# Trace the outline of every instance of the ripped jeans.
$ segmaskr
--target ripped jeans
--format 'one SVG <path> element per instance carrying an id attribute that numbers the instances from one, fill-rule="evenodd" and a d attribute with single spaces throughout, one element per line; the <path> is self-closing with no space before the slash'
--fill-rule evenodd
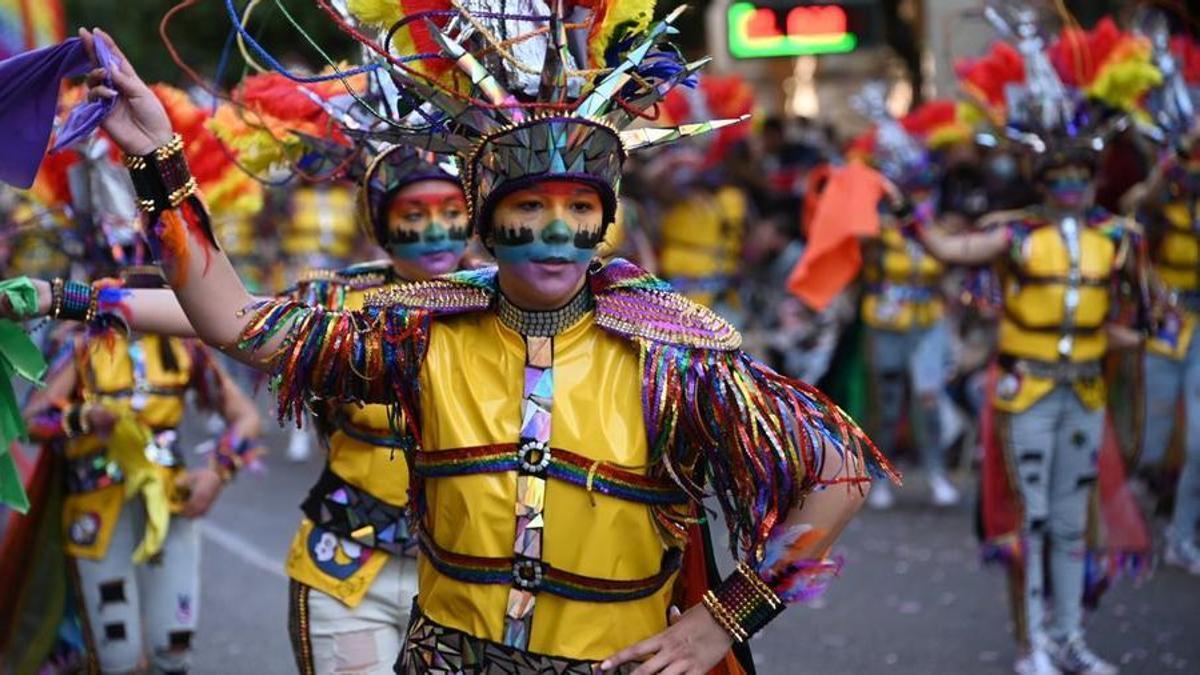
<path id="1" fill-rule="evenodd" d="M 890 459 L 894 457 L 907 396 L 914 439 L 918 446 L 922 467 L 930 474 L 942 473 L 945 468 L 945 450 L 942 437 L 940 399 L 944 394 L 949 367 L 949 333 L 944 320 L 925 328 L 897 331 L 867 328 L 867 344 L 872 392 L 872 409 L 868 415 L 869 435 L 883 453 Z"/>
<path id="2" fill-rule="evenodd" d="M 1021 587 L 1013 589 L 1014 611 L 1020 641 L 1027 645 L 1032 636 L 1048 634 L 1058 641 L 1082 633 L 1082 609 L 1085 580 L 1086 535 L 1090 496 L 1097 479 L 1098 454 L 1104 431 L 1105 410 L 1085 407 L 1071 386 L 1061 384 L 1025 411 L 1000 416 L 1007 460 L 1023 506 L 1022 536 L 1025 546 Z M 1045 625 L 1044 592 L 1048 581 L 1052 590 L 1054 621 L 1052 626 Z M 1047 558 L 1049 562 L 1048 575 L 1044 563 Z"/>
<path id="3" fill-rule="evenodd" d="M 1158 354 L 1146 353 L 1145 360 L 1146 417 L 1143 449 L 1140 463 L 1142 467 L 1158 466 L 1164 461 L 1173 430 L 1177 421 L 1182 422 L 1185 455 L 1177 486 L 1175 505 L 1168 533 L 1169 538 L 1178 541 L 1195 541 L 1197 524 L 1200 519 L 1200 334 L 1193 337 L 1184 358 L 1178 361 Z M 1180 397 L 1183 402 L 1183 419 L 1178 421 Z"/>
<path id="4" fill-rule="evenodd" d="M 193 519 L 171 516 L 169 529 L 160 555 L 145 564 L 133 565 L 131 556 L 141 539 L 144 530 L 145 512 L 140 499 L 125 503 L 117 521 L 105 556 L 102 560 L 74 559 L 79 579 L 79 590 L 90 633 L 90 641 L 102 673 L 128 673 L 138 670 L 147 647 L 153 672 L 167 674 L 188 672 L 191 660 L 191 640 L 198 621 L 200 548 L 199 529 Z"/>
<path id="5" fill-rule="evenodd" d="M 298 666 L 302 675 L 390 675 L 403 647 L 405 634 L 417 588 L 417 559 L 400 555 L 391 555 L 358 605 L 351 608 L 336 598 L 293 580 L 291 586 L 290 628 Z"/>

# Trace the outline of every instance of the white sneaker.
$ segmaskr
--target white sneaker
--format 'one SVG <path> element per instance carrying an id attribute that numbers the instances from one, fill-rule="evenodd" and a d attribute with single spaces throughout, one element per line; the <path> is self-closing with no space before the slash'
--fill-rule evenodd
<path id="1" fill-rule="evenodd" d="M 1168 537 L 1164 559 L 1165 564 L 1182 568 L 1190 574 L 1200 576 L 1200 549 L 1194 540 L 1173 540 Z"/>
<path id="2" fill-rule="evenodd" d="M 298 463 L 307 461 L 311 455 L 311 437 L 308 432 L 300 430 L 293 430 L 290 435 L 289 443 L 287 449 L 287 456 L 290 461 Z"/>
<path id="3" fill-rule="evenodd" d="M 1054 664 L 1061 672 L 1071 675 L 1117 675 L 1119 670 L 1116 666 L 1105 661 L 1088 649 L 1081 636 L 1076 635 L 1068 639 L 1050 653 Z"/>
<path id="4" fill-rule="evenodd" d="M 868 506 L 876 510 L 887 510 L 893 507 L 895 503 L 895 496 L 889 483 L 885 480 L 880 480 L 873 483 L 867 498 Z"/>
<path id="5" fill-rule="evenodd" d="M 1018 675 L 1061 675 L 1061 671 L 1054 665 L 1049 655 L 1045 649 L 1038 647 L 1023 653 L 1014 664 L 1014 672 Z"/>
<path id="6" fill-rule="evenodd" d="M 939 507 L 948 507 L 957 505 L 960 500 L 960 494 L 957 488 L 941 473 L 934 473 L 929 476 L 929 485 L 931 492 L 931 501 L 934 506 Z"/>

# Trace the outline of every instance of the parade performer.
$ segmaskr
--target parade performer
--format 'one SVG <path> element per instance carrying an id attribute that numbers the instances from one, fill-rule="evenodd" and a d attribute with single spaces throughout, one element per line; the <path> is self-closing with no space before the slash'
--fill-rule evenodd
<path id="1" fill-rule="evenodd" d="M 929 102 L 898 121 L 886 110 L 886 83 L 877 82 L 867 85 L 852 101 L 861 114 L 874 122 L 873 128 L 850 145 L 849 155 L 870 161 L 905 197 L 898 217 L 884 220 L 877 236 L 863 240 L 863 290 L 860 311 L 865 328 L 865 356 L 870 379 L 869 434 L 885 455 L 892 457 L 899 443 L 907 400 L 912 438 L 927 476 L 933 505 L 948 506 L 958 503 L 959 492 L 946 476 L 945 447 L 941 426 L 941 410 L 951 366 L 950 337 L 945 317 L 946 304 L 940 287 L 945 271 L 938 259 L 928 254 L 916 236 L 912 222 L 933 223 L 939 165 L 932 153 L 968 135 L 957 121 L 955 104 L 950 101 Z M 885 483 L 871 491 L 868 504 L 875 508 L 889 509 L 896 499 Z M 840 193 L 825 193 L 823 199 L 840 199 Z"/>
<path id="2" fill-rule="evenodd" d="M 33 475 L 44 477 L 36 493 L 42 497 L 27 519 L 6 538 L 3 556 L 6 579 L 0 635 L 0 649 L 15 672 L 33 672 L 44 665 L 108 673 L 131 672 L 149 662 L 157 672 L 187 672 L 200 609 L 200 544 L 197 520 L 208 511 L 226 482 L 260 455 L 258 413 L 201 342 L 128 331 L 117 308 L 128 289 L 158 285 L 163 281 L 158 268 L 141 265 L 145 252 L 132 235 L 137 216 L 133 190 L 121 165 L 111 162 L 108 139 L 99 136 L 76 151 L 62 152 L 52 168 L 68 173 L 72 209 L 91 231 L 105 233 L 100 250 L 109 252 L 107 271 L 121 261 L 120 278 L 89 284 L 58 278 L 52 284 L 51 315 L 88 324 L 75 333 L 42 390 L 33 395 L 24 411 L 31 438 L 46 444 Z M 222 435 L 196 450 L 208 453 L 206 466 L 191 466 L 178 437 L 189 393 L 196 393 L 199 404 L 220 414 L 226 424 Z M 57 183 L 68 185 L 67 174 Z"/>
<path id="3" fill-rule="evenodd" d="M 655 196 L 665 204 L 658 218 L 658 273 L 685 297 L 715 310 L 726 318 L 739 322 L 743 311 L 738 295 L 742 258 L 742 244 L 747 232 L 751 205 L 747 194 L 728 180 L 721 165 L 728 150 L 749 131 L 746 124 L 718 130 L 708 142 L 693 141 L 662 151 L 648 161 L 642 177 L 655 187 Z M 715 118 L 734 118 L 749 114 L 754 106 L 753 89 L 739 77 L 702 76 L 694 88 L 677 88 L 663 100 L 663 124 L 685 124 Z"/>
<path id="4" fill-rule="evenodd" d="M 1137 26 L 1153 45 L 1155 63 L 1163 74 L 1163 83 L 1141 100 L 1162 149 L 1160 158 L 1145 181 L 1134 188 L 1124 200 L 1128 209 L 1147 225 L 1154 280 L 1164 303 L 1159 329 L 1148 341 L 1145 360 L 1146 425 L 1140 465 L 1151 470 L 1165 464 L 1173 433 L 1178 426 L 1182 431 L 1183 460 L 1166 540 L 1165 562 L 1200 576 L 1200 548 L 1197 544 L 1197 526 L 1200 521 L 1200 341 L 1194 338 L 1200 311 L 1200 215 L 1196 209 L 1200 195 L 1200 130 L 1196 125 L 1196 92 L 1200 84 L 1200 45 L 1185 36 L 1172 37 L 1162 13 L 1146 12 Z"/>
<path id="5" fill-rule="evenodd" d="M 1001 131 L 997 133 L 1024 146 L 1042 202 L 1026 209 L 988 214 L 978 232 L 952 234 L 929 227 L 921 231 L 927 250 L 948 263 L 969 265 L 996 263 L 1002 286 L 997 385 L 992 395 L 996 432 L 1003 446 L 1004 459 L 984 458 L 984 527 L 994 543 L 1005 545 L 1014 566 L 1012 597 L 1019 644 L 1025 649 L 1015 667 L 1019 673 L 1116 673 L 1117 668 L 1090 651 L 1083 638 L 1082 609 L 1085 595 L 1127 559 L 1112 550 L 1124 544 L 1111 530 L 1102 532 L 1110 541 L 1089 541 L 1102 527 L 1089 521 L 1089 503 L 1099 481 L 1102 500 L 1121 492 L 1120 459 L 1116 458 L 1117 488 L 1106 487 L 1104 472 L 1114 469 L 1104 443 L 1106 387 L 1101 361 L 1108 349 L 1137 346 L 1148 322 L 1143 243 L 1138 225 L 1093 206 L 1097 158 L 1108 137 L 1127 122 L 1134 100 L 1158 78 L 1145 45 L 1104 22 L 1091 34 L 1069 28 L 1050 46 L 1034 12 L 1023 7 L 988 8 L 988 17 L 1015 45 L 999 41 L 988 56 L 960 65 L 959 75 Z M 1018 492 L 1017 505 L 1010 505 L 995 493 L 1007 493 L 1009 484 Z M 1053 602 L 1053 621 L 1047 621 L 1043 599 L 1048 592 Z"/>
<path id="6" fill-rule="evenodd" d="M 286 569 L 291 580 L 289 625 L 298 667 L 302 673 L 334 673 L 352 666 L 362 672 L 390 672 L 401 646 L 416 588 L 415 541 L 410 540 L 406 514 L 408 483 L 407 465 L 397 457 L 412 447 L 408 435 L 393 433 L 386 405 L 318 406 L 312 418 L 328 455 L 326 467 L 301 508 L 306 513 L 287 557 Z M 220 136 L 240 153 L 254 157 L 253 168 L 287 165 L 287 154 L 296 151 L 331 164 L 341 163 L 361 177 L 355 209 L 365 237 L 389 254 L 389 259 L 357 264 L 339 270 L 311 269 L 283 297 L 330 310 L 360 310 L 367 293 L 397 284 L 424 281 L 459 268 L 469 236 L 466 204 L 453 159 L 395 144 L 376 151 L 373 143 L 350 144 L 348 139 L 308 139 L 306 148 L 299 138 L 254 138 L 248 128 L 240 128 L 224 106 L 215 118 L 221 125 Z M 336 94 L 345 92 L 341 85 L 309 89 L 272 73 L 248 77 L 236 100 L 244 118 L 283 129 L 301 127 L 296 110 L 313 112 L 302 104 L 307 102 L 324 118 L 316 127 L 328 126 L 332 115 L 340 118 Z M 124 320 L 134 329 L 149 329 L 192 338 L 195 333 L 170 291 L 126 290 L 120 301 Z M 203 113 L 185 99 L 164 96 L 158 92 L 174 125 Z M 49 283 L 34 281 L 44 299 L 49 297 Z M 312 100 L 325 100 L 326 112 Z M 50 310 L 43 300 L 41 314 Z"/>
<path id="7" fill-rule="evenodd" d="M 814 389 L 773 372 L 738 350 L 739 336 L 726 323 L 626 262 L 591 266 L 594 251 L 614 213 L 623 154 L 735 121 L 618 131 L 704 63 L 679 64 L 673 51 L 657 48 L 679 11 L 649 28 L 649 4 L 572 7 L 570 43 L 563 8 L 512 14 L 449 7 L 424 16 L 460 18 L 444 30 L 427 22 L 412 25 L 417 41 L 448 57 L 430 62 L 439 75 L 409 75 L 405 68 L 388 68 L 409 93 L 437 107 L 436 128 L 390 134 L 428 149 L 461 152 L 471 221 L 497 258 L 499 267 L 396 288 L 362 311 L 330 311 L 289 300 L 253 301 L 210 236 L 203 202 L 188 186 L 183 158 L 170 149 L 170 125 L 124 58 L 94 81 L 93 95 L 113 102 L 105 130 L 121 139 L 147 207 L 149 224 L 182 305 L 200 336 L 248 363 L 273 370 L 282 414 L 293 415 L 308 398 L 393 403 L 396 420 L 412 434 L 413 523 L 423 551 L 418 563 L 421 591 L 398 670 L 417 673 L 443 670 L 703 672 L 723 659 L 733 641 L 745 641 L 792 601 L 815 595 L 838 567 L 828 549 L 858 506 L 871 471 L 891 470 L 853 423 Z M 682 614 L 667 611 L 687 525 L 700 516 L 699 499 L 703 483 L 712 482 L 741 562 L 733 573 Z M 389 52 L 355 31 L 381 54 Z"/>

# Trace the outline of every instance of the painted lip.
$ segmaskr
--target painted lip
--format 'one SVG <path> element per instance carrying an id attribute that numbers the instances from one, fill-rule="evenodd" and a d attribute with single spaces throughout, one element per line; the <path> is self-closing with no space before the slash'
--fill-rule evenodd
<path id="1" fill-rule="evenodd" d="M 430 267 L 451 267 L 457 261 L 457 256 L 454 251 L 448 250 L 444 250 L 425 254 L 420 256 L 420 260 L 423 265 Z"/>

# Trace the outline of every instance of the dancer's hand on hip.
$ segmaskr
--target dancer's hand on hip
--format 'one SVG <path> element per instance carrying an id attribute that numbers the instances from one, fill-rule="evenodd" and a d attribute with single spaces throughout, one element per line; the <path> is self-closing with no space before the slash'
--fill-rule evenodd
<path id="1" fill-rule="evenodd" d="M 96 68 L 87 75 L 88 100 L 116 99 L 115 105 L 103 123 L 103 128 L 124 153 L 132 155 L 144 155 L 169 142 L 172 137 L 171 123 L 160 101 L 136 72 L 110 36 L 98 28 L 91 31 L 80 29 L 79 34 Z M 103 40 L 116 59 L 110 72 L 100 66 L 95 50 L 95 40 Z M 106 81 L 106 74 L 111 80 L 111 88 Z"/>
<path id="2" fill-rule="evenodd" d="M 601 668 L 606 671 L 632 661 L 642 661 L 641 665 L 633 671 L 633 675 L 704 675 L 723 658 L 732 645 L 732 638 L 716 621 L 701 603 L 681 615 L 677 608 L 671 608 L 670 625 L 665 631 L 614 654 L 602 663 Z"/>

